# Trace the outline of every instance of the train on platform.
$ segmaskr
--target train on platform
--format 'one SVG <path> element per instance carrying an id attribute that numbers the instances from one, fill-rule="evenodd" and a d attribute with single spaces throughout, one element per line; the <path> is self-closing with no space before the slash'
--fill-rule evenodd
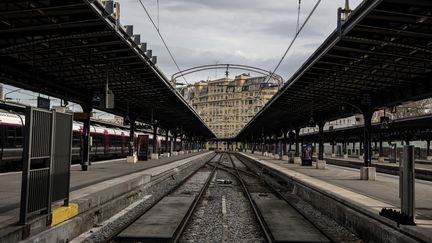
<path id="1" fill-rule="evenodd" d="M 22 166 L 22 157 L 24 142 L 24 132 L 25 116 L 18 114 L 8 112 L 0 109 L 0 172 L 20 169 Z M 101 123 L 92 121 L 90 128 L 90 160 L 94 161 L 106 159 L 127 157 L 129 150 L 129 131 L 127 127 Z M 77 163 L 81 160 L 81 156 L 83 145 L 83 123 L 74 121 L 73 126 L 72 151 L 72 162 Z M 140 135 L 149 135 L 149 149 L 152 154 L 153 150 L 153 134 L 148 131 L 142 131 L 138 130 L 134 134 L 135 139 Z M 157 134 L 158 152 L 165 151 L 165 137 Z M 180 140 L 176 140 L 174 150 L 180 147 Z"/>

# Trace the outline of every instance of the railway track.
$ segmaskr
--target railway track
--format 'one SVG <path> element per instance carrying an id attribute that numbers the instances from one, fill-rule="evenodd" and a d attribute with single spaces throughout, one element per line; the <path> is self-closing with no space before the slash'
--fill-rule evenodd
<path id="1" fill-rule="evenodd" d="M 219 153 L 176 189 L 163 198 L 136 221 L 120 233 L 113 241 L 118 242 L 231 242 L 239 241 L 260 242 L 334 242 L 341 241 L 316 224 L 296 205 L 291 202 L 289 197 L 271 184 L 262 179 L 262 175 L 250 168 L 247 162 L 234 154 L 224 153 Z"/>
<path id="2" fill-rule="evenodd" d="M 214 176 L 217 166 L 209 168 L 206 164 L 191 175 L 180 185 L 175 188 L 157 202 L 142 215 L 137 216 L 134 222 L 121 230 L 115 237 L 109 241 L 114 242 L 177 242 L 196 207 Z M 215 161 L 217 163 L 223 157 L 217 154 L 208 161 Z"/>
<path id="3" fill-rule="evenodd" d="M 230 154 L 230 158 L 233 169 L 235 172 L 244 189 L 245 194 L 254 210 L 254 213 L 259 223 L 267 242 L 297 242 L 301 241 L 314 242 L 332 242 L 332 240 L 318 227 L 293 205 L 280 193 L 276 189 L 266 182 L 256 174 L 248 180 L 254 179 L 253 180 L 269 190 L 261 191 L 260 190 L 253 193 L 250 192 L 248 183 L 244 179 L 245 176 L 251 177 L 252 173 L 238 167 L 239 164 L 247 169 L 247 166 L 234 154 Z M 286 216 L 291 220 L 302 221 L 301 226 L 299 227 L 292 227 L 292 226 L 282 229 L 281 225 L 286 225 L 286 217 L 271 220 L 270 217 L 276 211 L 278 211 Z M 273 210 L 270 207 L 276 204 L 280 206 L 283 211 Z M 273 201 L 273 203 L 261 203 L 260 197 L 265 197 L 264 201 Z M 269 214 L 269 218 L 265 216 Z"/>

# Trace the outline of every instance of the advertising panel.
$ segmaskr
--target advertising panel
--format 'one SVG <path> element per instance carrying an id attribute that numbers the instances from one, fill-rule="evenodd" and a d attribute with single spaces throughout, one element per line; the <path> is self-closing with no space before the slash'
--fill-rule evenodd
<path id="1" fill-rule="evenodd" d="M 302 150 L 302 156 L 301 161 L 302 159 L 302 165 L 312 165 L 312 161 L 313 149 L 312 144 L 304 144 Z"/>

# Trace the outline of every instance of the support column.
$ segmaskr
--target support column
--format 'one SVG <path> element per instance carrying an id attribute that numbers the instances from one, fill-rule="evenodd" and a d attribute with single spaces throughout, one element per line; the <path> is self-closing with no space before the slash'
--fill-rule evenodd
<path id="1" fill-rule="evenodd" d="M 282 155 L 287 155 L 287 132 L 285 129 L 283 132 L 283 148 Z"/>
<path id="2" fill-rule="evenodd" d="M 170 139 L 170 148 L 169 150 L 170 156 L 173 156 L 174 148 L 175 141 L 173 135 Z"/>
<path id="3" fill-rule="evenodd" d="M 335 151 L 335 147 L 336 141 L 332 141 L 332 145 L 331 143 L 332 147 L 332 153 L 331 157 L 336 157 Z"/>
<path id="4" fill-rule="evenodd" d="M 352 143 L 352 153 L 353 155 L 357 155 L 356 150 L 355 152 L 356 143 L 354 140 Z"/>
<path id="5" fill-rule="evenodd" d="M 134 117 L 130 117 L 129 136 L 129 153 L 126 159 L 126 162 L 129 163 L 136 163 L 138 160 L 137 151 L 135 151 L 135 142 L 134 144 L 135 138 L 135 132 L 136 128 L 135 119 Z"/>
<path id="6" fill-rule="evenodd" d="M 380 162 L 384 162 L 385 158 L 384 160 L 383 147 L 382 135 L 380 131 L 379 136 L 379 147 L 378 154 L 379 152 L 378 161 Z"/>
<path id="7" fill-rule="evenodd" d="M 299 130 L 297 127 L 295 130 L 295 156 L 298 157 L 299 155 Z"/>
<path id="8" fill-rule="evenodd" d="M 170 156 L 169 149 L 169 143 L 168 139 L 169 131 L 167 128 L 165 131 L 165 150 L 164 152 L 168 158 Z"/>
<path id="9" fill-rule="evenodd" d="M 316 146 L 316 142 L 315 140 L 313 146 L 312 150 L 312 154 L 315 155 L 316 155 L 319 149 L 318 150 Z"/>
<path id="10" fill-rule="evenodd" d="M 377 148 L 377 141 L 375 138 L 374 143 L 374 156 L 375 156 L 378 149 Z"/>
<path id="11" fill-rule="evenodd" d="M 174 144 L 173 142 L 172 152 L 175 153 L 177 153 L 177 129 L 175 129 L 174 132 L 173 136 Z M 174 154 L 176 155 L 178 154 Z"/>
<path id="12" fill-rule="evenodd" d="M 180 154 L 183 154 L 184 152 L 184 135 L 181 131 L 180 136 Z"/>
<path id="13" fill-rule="evenodd" d="M 301 128 L 297 127 L 295 129 L 295 152 L 294 163 L 299 164 L 301 164 L 300 152 L 299 145 L 299 135 L 300 129 Z"/>
<path id="14" fill-rule="evenodd" d="M 151 159 L 157 159 L 159 158 L 158 149 L 157 133 L 157 129 L 158 127 L 155 123 L 153 126 L 153 153 L 151 155 Z"/>
<path id="15" fill-rule="evenodd" d="M 270 136 L 267 140 L 266 138 L 266 151 L 267 155 L 270 153 L 271 149 L 271 138 Z"/>
<path id="16" fill-rule="evenodd" d="M 165 131 L 165 148 L 164 152 L 167 153 L 168 153 L 169 149 L 168 150 L 169 146 L 168 141 L 169 135 L 169 131 L 167 128 Z"/>
<path id="17" fill-rule="evenodd" d="M 360 169 L 360 178 L 363 180 L 375 180 L 376 176 L 376 171 L 375 167 L 372 167 L 371 146 L 371 128 L 372 130 L 371 121 L 373 110 L 371 109 L 363 109 L 363 116 L 365 124 L 364 125 L 364 165 L 365 166 Z"/>
<path id="18" fill-rule="evenodd" d="M 324 159 L 324 138 L 323 131 L 325 123 L 324 121 L 318 121 L 318 125 L 319 131 L 318 136 L 319 134 L 318 140 L 319 144 L 318 151 L 318 158 L 316 164 L 316 168 L 319 169 L 325 169 L 326 165 L 326 161 Z"/>
<path id="19" fill-rule="evenodd" d="M 401 213 L 407 216 L 406 220 L 405 220 L 404 224 L 415 225 L 415 174 L 415 159 L 414 150 L 415 150 L 414 146 L 405 145 L 403 149 L 403 158 L 401 167 L 401 171 L 399 183 L 400 185 Z"/>
<path id="20" fill-rule="evenodd" d="M 251 153 L 254 154 L 256 147 L 256 142 L 252 136 L 251 140 L 252 144 L 250 145 L 252 146 L 251 149 Z"/>
<path id="21" fill-rule="evenodd" d="M 344 138 L 342 147 L 343 153 L 343 158 L 348 158 L 347 147 L 347 145 L 346 138 Z"/>
<path id="22" fill-rule="evenodd" d="M 87 104 L 85 105 L 81 105 L 83 112 L 86 113 L 86 117 L 83 121 L 82 140 L 81 161 L 81 167 L 82 171 L 87 171 L 89 166 L 91 165 L 90 156 L 90 154 L 89 156 L 91 144 L 90 143 L 91 136 L 90 131 L 90 117 L 92 110 L 92 106 L 91 104 Z"/>
<path id="23" fill-rule="evenodd" d="M 426 140 L 427 144 L 426 151 L 427 160 L 432 160 L 432 156 L 430 154 L 430 140 Z"/>

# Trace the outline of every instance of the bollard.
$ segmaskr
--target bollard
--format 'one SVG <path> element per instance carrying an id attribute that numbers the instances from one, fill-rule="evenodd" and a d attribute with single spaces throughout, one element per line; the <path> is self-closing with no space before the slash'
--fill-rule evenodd
<path id="1" fill-rule="evenodd" d="M 406 216 L 409 224 L 414 224 L 415 210 L 415 176 L 414 153 L 414 146 L 410 145 L 405 145 L 403 149 L 403 155 L 400 167 L 399 196 L 401 200 L 401 213 Z"/>

